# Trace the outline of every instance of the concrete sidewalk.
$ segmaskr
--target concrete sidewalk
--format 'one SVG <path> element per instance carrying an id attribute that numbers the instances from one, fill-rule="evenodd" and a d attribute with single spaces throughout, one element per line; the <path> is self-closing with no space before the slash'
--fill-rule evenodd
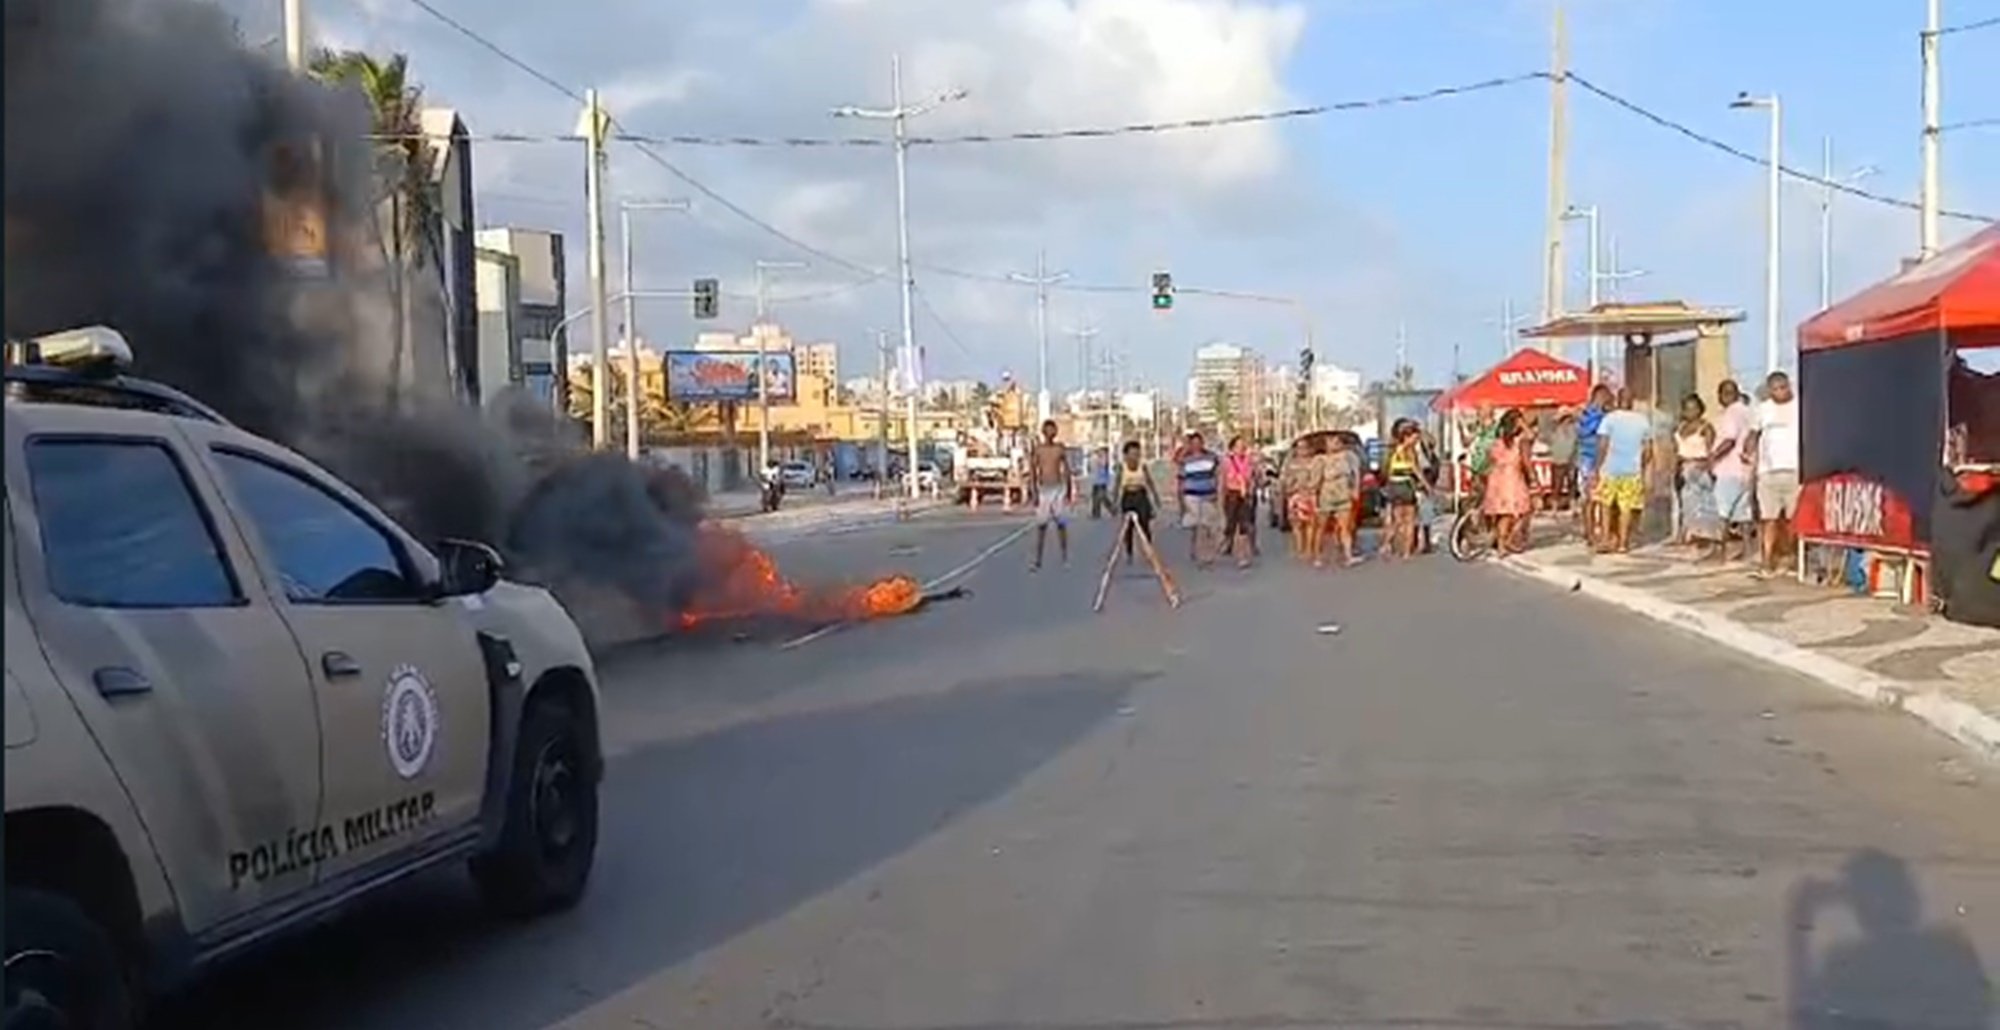
<path id="1" fill-rule="evenodd" d="M 1592 555 L 1581 543 L 1572 541 L 1540 548 L 1500 563 L 1506 568 L 1673 625 L 1733 649 L 1798 672 L 1863 699 L 1916 716 L 1990 761 L 2000 763 L 2000 631 L 1957 624 L 1883 600 L 1801 585 L 1789 579 L 1755 581 L 1743 565 L 1701 565 L 1665 548 L 1648 547 L 1626 556 Z"/>

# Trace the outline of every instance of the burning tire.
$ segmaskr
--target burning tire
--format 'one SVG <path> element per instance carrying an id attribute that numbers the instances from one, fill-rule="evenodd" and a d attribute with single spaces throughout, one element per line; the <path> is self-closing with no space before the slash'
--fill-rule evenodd
<path id="1" fill-rule="evenodd" d="M 589 776 L 589 729 L 584 719 L 561 702 L 535 702 L 523 718 L 500 840 L 492 852 L 473 861 L 472 873 L 488 906 L 507 916 L 531 916 L 569 907 L 581 899 L 591 871 L 598 834 L 598 800 L 596 786 Z"/>

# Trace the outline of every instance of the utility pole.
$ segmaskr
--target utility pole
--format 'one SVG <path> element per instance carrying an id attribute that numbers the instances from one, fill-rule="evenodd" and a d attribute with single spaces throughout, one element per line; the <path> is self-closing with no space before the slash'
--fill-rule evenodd
<path id="1" fill-rule="evenodd" d="M 1779 367 L 1780 341 L 1780 280 L 1782 147 L 1782 108 L 1780 98 L 1774 93 L 1761 98 L 1742 93 L 1729 105 L 1736 109 L 1768 109 L 1770 117 L 1768 167 L 1766 283 L 1766 372 L 1776 372 Z"/>
<path id="2" fill-rule="evenodd" d="M 304 73 L 307 63 L 304 0 L 284 0 L 283 11 L 284 44 L 288 67 L 295 73 Z"/>
<path id="3" fill-rule="evenodd" d="M 1554 11 L 1552 74 L 1550 105 L 1551 124 L 1548 176 L 1548 204 L 1545 229 L 1544 292 L 1541 317 L 1544 323 L 1561 315 L 1564 305 L 1564 272 L 1562 218 L 1568 207 L 1566 196 L 1567 107 L 1567 39 L 1565 9 L 1559 0 Z M 1545 348 L 1553 348 L 1553 343 L 1545 343 Z"/>
<path id="4" fill-rule="evenodd" d="M 641 379 L 638 349 L 639 336 L 636 302 L 638 298 L 635 284 L 634 245 L 631 217 L 633 211 L 660 210 L 687 211 L 691 207 L 685 199 L 664 201 L 624 201 L 619 204 L 624 303 L 624 331 L 626 346 L 624 377 L 626 395 L 626 446 L 628 459 L 637 461 L 641 453 Z"/>
<path id="5" fill-rule="evenodd" d="M 1087 323 L 1071 329 L 1067 332 L 1077 340 L 1079 360 L 1080 384 L 1085 411 L 1090 413 L 1095 411 L 1090 394 L 1091 381 L 1089 361 L 1090 341 L 1100 334 L 1100 330 Z M 1090 414 L 1090 436 L 1096 438 L 1096 416 Z"/>
<path id="6" fill-rule="evenodd" d="M 849 106 L 833 109 L 834 117 L 851 117 L 890 121 L 892 125 L 897 187 L 898 257 L 901 286 L 901 318 L 905 356 L 912 379 L 907 405 L 910 456 L 906 472 L 908 497 L 915 500 L 919 493 L 917 470 L 918 402 L 915 378 L 919 360 L 914 337 L 913 299 L 914 281 L 909 250 L 907 179 L 907 120 L 948 103 L 963 99 L 967 93 L 962 89 L 949 90 L 921 103 L 906 106 L 903 97 L 899 55 L 891 55 L 892 106 L 889 110 L 869 109 Z"/>
<path id="7" fill-rule="evenodd" d="M 1048 381 L 1047 320 L 1047 288 L 1069 278 L 1069 272 L 1050 273 L 1047 269 L 1045 251 L 1038 251 L 1035 275 L 1031 276 L 1020 273 L 1010 273 L 1009 278 L 1016 282 L 1036 287 L 1036 319 L 1038 346 L 1038 424 L 1051 418 L 1051 398 Z"/>
<path id="8" fill-rule="evenodd" d="M 1936 255 L 1939 248 L 1940 188 L 1940 91 L 1939 51 L 1941 38 L 1941 0 L 1928 0 L 1926 28 L 1922 35 L 1923 84 L 1922 89 L 1922 178 L 1920 192 L 1920 260 L 1927 260 Z"/>
<path id="9" fill-rule="evenodd" d="M 1873 166 L 1862 166 L 1837 179 L 1834 167 L 1832 137 L 1823 138 L 1823 154 L 1820 208 L 1820 243 L 1819 310 L 1824 311 L 1832 305 L 1832 217 L 1836 186 L 1852 185 L 1874 174 L 1879 170 Z"/>
<path id="10" fill-rule="evenodd" d="M 595 450 L 607 447 L 609 411 L 608 341 L 609 337 L 603 199 L 604 138 L 607 118 L 600 105 L 598 91 L 591 89 L 586 92 L 585 126 L 583 132 L 587 147 L 586 192 L 587 212 L 587 271 L 592 299 L 591 319 L 594 336 L 592 370 L 592 443 Z"/>
<path id="11" fill-rule="evenodd" d="M 1573 206 L 1567 209 L 1564 215 L 1565 220 L 1586 220 L 1588 233 L 1587 279 L 1588 303 L 1593 312 L 1602 301 L 1600 290 L 1603 277 L 1600 267 L 1601 246 L 1599 209 L 1594 205 L 1584 207 Z M 1588 364 L 1589 380 L 1594 384 L 1599 381 L 1599 360 L 1600 338 L 1593 332 L 1588 341 L 1589 347 Z"/>
<path id="12" fill-rule="evenodd" d="M 888 330 L 876 330 L 879 375 L 878 384 L 879 389 L 878 402 L 879 411 L 878 428 L 878 459 L 875 481 L 876 494 L 878 497 L 885 483 L 888 469 L 888 445 L 887 426 L 890 409 L 889 360 L 890 350 Z"/>
<path id="13" fill-rule="evenodd" d="M 768 273 L 772 271 L 802 269 L 807 267 L 804 262 L 759 260 L 754 263 L 755 279 L 755 323 L 752 330 L 757 342 L 757 372 L 759 415 L 759 470 L 768 469 L 771 463 L 770 444 L 770 412 L 768 386 L 768 334 L 765 330 L 768 316 Z M 796 383 L 796 357 L 794 377 Z"/>

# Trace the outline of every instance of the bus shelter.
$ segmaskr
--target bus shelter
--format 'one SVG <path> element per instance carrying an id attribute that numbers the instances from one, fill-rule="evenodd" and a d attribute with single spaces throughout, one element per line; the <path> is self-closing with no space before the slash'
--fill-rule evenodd
<path id="1" fill-rule="evenodd" d="M 1657 539 L 1671 535 L 1677 516 L 1672 430 L 1681 398 L 1697 393 L 1713 407 L 1717 386 L 1731 375 L 1729 326 L 1745 320 L 1742 310 L 1696 306 L 1679 300 L 1637 303 L 1602 303 L 1583 311 L 1562 314 L 1542 324 L 1521 329 L 1520 337 L 1552 345 L 1558 341 L 1589 340 L 1595 381 L 1631 390 L 1635 410 L 1647 416 L 1654 428 L 1654 473 L 1647 485 L 1647 504 L 1639 530 L 1644 538 Z"/>

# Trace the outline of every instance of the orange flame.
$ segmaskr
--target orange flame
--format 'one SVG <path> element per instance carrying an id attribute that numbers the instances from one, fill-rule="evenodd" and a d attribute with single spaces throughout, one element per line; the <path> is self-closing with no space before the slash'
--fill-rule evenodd
<path id="1" fill-rule="evenodd" d="M 908 614 L 923 601 L 921 584 L 907 575 L 893 574 L 862 585 L 819 590 L 805 590 L 781 574 L 771 556 L 734 530 L 704 526 L 700 548 L 704 587 L 688 608 L 677 615 L 681 629 L 691 629 L 711 621 L 773 616 L 825 621 L 870 619 Z"/>

